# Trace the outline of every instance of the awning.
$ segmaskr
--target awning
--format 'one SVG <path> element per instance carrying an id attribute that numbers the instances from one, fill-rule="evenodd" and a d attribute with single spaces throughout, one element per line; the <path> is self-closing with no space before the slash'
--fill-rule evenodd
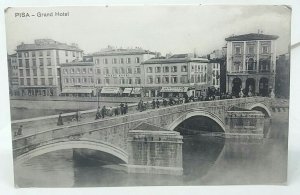
<path id="1" fill-rule="evenodd" d="M 123 92 L 121 93 L 126 94 L 130 94 L 132 92 L 132 88 L 125 88 Z"/>
<path id="2" fill-rule="evenodd" d="M 115 94 L 119 93 L 120 89 L 117 87 L 103 87 L 101 91 L 101 94 Z"/>
<path id="3" fill-rule="evenodd" d="M 86 88 L 81 89 L 71 88 L 66 88 L 68 89 L 64 89 L 63 88 L 62 93 L 78 93 L 76 94 L 81 93 L 87 94 L 92 93 L 93 90 L 91 89 L 84 89 Z"/>
<path id="4" fill-rule="evenodd" d="M 162 87 L 161 91 L 159 92 L 187 92 L 188 91 L 188 87 Z"/>
<path id="5" fill-rule="evenodd" d="M 131 94 L 132 94 L 136 95 L 141 94 L 142 88 L 135 88 L 133 89 Z"/>

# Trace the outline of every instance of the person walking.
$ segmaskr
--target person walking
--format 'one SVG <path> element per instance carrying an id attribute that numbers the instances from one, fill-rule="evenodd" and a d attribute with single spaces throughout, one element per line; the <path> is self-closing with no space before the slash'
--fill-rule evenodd
<path id="1" fill-rule="evenodd" d="M 102 119 L 103 117 L 104 119 L 106 112 L 106 107 L 104 105 L 101 110 Z"/>
<path id="2" fill-rule="evenodd" d="M 160 103 L 158 99 L 156 101 L 156 107 L 159 108 L 160 107 Z"/>
<path id="3" fill-rule="evenodd" d="M 22 130 L 23 126 L 21 124 L 20 126 L 15 134 L 15 136 L 18 135 L 22 135 Z"/>
<path id="4" fill-rule="evenodd" d="M 155 99 L 153 99 L 152 104 L 152 109 L 155 109 L 156 105 Z"/>
<path id="5" fill-rule="evenodd" d="M 128 106 L 127 101 L 124 106 L 124 109 L 125 113 L 123 114 L 127 114 L 128 112 Z"/>
<path id="6" fill-rule="evenodd" d="M 61 115 L 63 114 L 61 113 L 60 112 L 58 119 L 57 125 L 59 126 L 63 125 L 63 119 Z"/>
<path id="7" fill-rule="evenodd" d="M 121 115 L 125 114 L 124 111 L 124 104 L 122 102 L 120 105 L 121 111 Z"/>

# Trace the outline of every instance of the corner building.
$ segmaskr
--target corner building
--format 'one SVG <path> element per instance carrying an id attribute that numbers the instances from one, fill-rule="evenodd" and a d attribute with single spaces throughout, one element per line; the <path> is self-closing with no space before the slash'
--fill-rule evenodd
<path id="1" fill-rule="evenodd" d="M 227 42 L 227 75 L 226 82 L 227 92 L 231 93 L 237 97 L 241 90 L 247 95 L 255 94 L 263 96 L 268 96 L 275 87 L 276 54 L 276 41 L 279 37 L 275 35 L 269 35 L 253 33 L 241 35 L 236 36 L 232 36 L 225 39 Z"/>
<path id="2" fill-rule="evenodd" d="M 19 95 L 40 96 L 53 96 L 60 95 L 61 91 L 61 80 L 60 64 L 82 59 L 82 50 L 78 48 L 77 44 L 67 45 L 67 44 L 58 42 L 51 39 L 36 39 L 33 44 L 22 44 L 17 46 L 17 55 L 19 86 Z"/>

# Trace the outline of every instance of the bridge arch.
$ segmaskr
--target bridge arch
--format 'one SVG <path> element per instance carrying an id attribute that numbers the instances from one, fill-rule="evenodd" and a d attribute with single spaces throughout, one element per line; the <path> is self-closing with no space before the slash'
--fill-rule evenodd
<path id="1" fill-rule="evenodd" d="M 266 116 L 266 117 L 270 118 L 271 117 L 271 113 L 268 107 L 265 105 L 261 103 L 256 103 L 251 105 L 247 108 L 250 110 L 257 110 L 263 112 Z"/>
<path id="2" fill-rule="evenodd" d="M 202 110 L 195 110 L 187 113 L 185 113 L 181 116 L 174 120 L 171 124 L 167 126 L 167 129 L 172 130 L 172 131 L 180 124 L 186 120 L 192 117 L 197 116 L 203 116 L 208 118 L 212 120 L 218 124 L 225 133 L 225 125 L 223 121 L 216 115 L 210 112 Z"/>
<path id="3" fill-rule="evenodd" d="M 124 163 L 128 163 L 128 154 L 124 151 L 123 150 L 112 145 L 104 142 L 83 140 L 76 140 L 72 141 L 68 140 L 69 141 L 62 141 L 45 145 L 29 151 L 21 155 L 16 157 L 15 161 L 18 165 L 34 157 L 39 156 L 43 154 L 55 151 L 69 149 L 88 149 L 95 150 L 107 153 L 112 155 L 118 158 L 124 162 Z"/>

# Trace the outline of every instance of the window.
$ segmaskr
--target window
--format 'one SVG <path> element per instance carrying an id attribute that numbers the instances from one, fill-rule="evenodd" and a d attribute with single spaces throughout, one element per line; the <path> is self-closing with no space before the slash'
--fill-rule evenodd
<path id="1" fill-rule="evenodd" d="M 63 69 L 63 74 L 68 74 L 68 69 Z"/>
<path id="2" fill-rule="evenodd" d="M 127 64 L 130 64 L 131 62 L 131 58 L 127 58 L 126 61 Z"/>
<path id="3" fill-rule="evenodd" d="M 66 59 L 66 63 L 68 63 L 68 59 Z"/>
<path id="4" fill-rule="evenodd" d="M 76 83 L 80 84 L 81 83 L 81 79 L 79 78 L 77 78 L 76 81 Z"/>
<path id="5" fill-rule="evenodd" d="M 81 73 L 80 72 L 80 68 L 77 68 L 76 71 L 77 74 Z"/>
<path id="6" fill-rule="evenodd" d="M 139 78 L 135 78 L 135 84 L 141 84 L 141 79 Z"/>
<path id="7" fill-rule="evenodd" d="M 147 82 L 148 84 L 152 84 L 153 82 L 153 77 L 152 76 L 148 76 L 147 78 Z"/>
<path id="8" fill-rule="evenodd" d="M 136 63 L 140 63 L 140 58 L 138 57 L 136 57 L 135 60 Z"/>
<path id="9" fill-rule="evenodd" d="M 187 83 L 188 79 L 187 80 L 187 76 L 181 76 L 180 81 L 182 83 Z"/>
<path id="10" fill-rule="evenodd" d="M 117 58 L 113 58 L 112 60 L 112 64 L 117 64 Z"/>
<path id="11" fill-rule="evenodd" d="M 75 78 L 72 78 L 71 81 L 74 85 L 75 82 Z"/>
<path id="12" fill-rule="evenodd" d="M 99 59 L 96 59 L 95 62 L 95 64 L 99 64 Z"/>
<path id="13" fill-rule="evenodd" d="M 29 53 L 28 52 L 24 52 L 25 59 L 26 58 L 30 57 L 29 56 Z"/>
<path id="14" fill-rule="evenodd" d="M 120 78 L 120 84 L 125 84 L 125 79 L 124 78 Z"/>
<path id="15" fill-rule="evenodd" d="M 32 85 L 31 84 L 31 80 L 32 79 L 28 78 L 26 80 L 28 86 Z"/>
<path id="16" fill-rule="evenodd" d="M 74 68 L 71 68 L 70 71 L 71 74 L 74 74 Z M 67 71 L 66 72 L 67 74 Z"/>
<path id="17" fill-rule="evenodd" d="M 132 78 L 128 78 L 128 84 L 132 84 Z"/>
<path id="18" fill-rule="evenodd" d="M 20 69 L 19 72 L 20 77 L 23 77 L 24 76 L 23 69 Z"/>
<path id="19" fill-rule="evenodd" d="M 43 76 L 44 76 L 44 69 L 42 67 L 40 70 L 40 75 Z"/>
<path id="20" fill-rule="evenodd" d="M 151 67 L 147 67 L 147 73 L 152 73 L 153 72 L 153 68 Z"/>
<path id="21" fill-rule="evenodd" d="M 20 84 L 23 85 L 24 85 L 24 78 L 21 78 L 20 80 Z"/>
<path id="22" fill-rule="evenodd" d="M 168 71 L 169 73 L 169 67 L 168 66 L 164 66 L 163 68 L 163 72 L 167 73 Z"/>
<path id="23" fill-rule="evenodd" d="M 87 83 L 87 78 L 85 76 L 83 79 L 83 83 Z"/>
<path id="24" fill-rule="evenodd" d="M 17 60 L 19 61 L 19 67 L 23 67 L 22 59 Z"/>
<path id="25" fill-rule="evenodd" d="M 65 52 L 65 56 L 68 56 L 68 51 L 66 50 Z"/>
<path id="26" fill-rule="evenodd" d="M 195 76 L 193 75 L 191 75 L 191 83 L 194 83 L 195 81 Z"/>
<path id="27" fill-rule="evenodd" d="M 26 76 L 30 76 L 30 69 L 26 69 Z"/>
<path id="28" fill-rule="evenodd" d="M 127 69 L 127 74 L 132 74 L 132 69 L 133 68 L 129 67 Z"/>
<path id="29" fill-rule="evenodd" d="M 26 68 L 29 68 L 29 59 L 25 59 L 25 64 Z"/>
<path id="30" fill-rule="evenodd" d="M 109 69 L 108 68 L 104 68 L 104 74 L 109 74 Z"/>
<path id="31" fill-rule="evenodd" d="M 75 56 L 75 52 L 73 50 L 72 54 L 74 58 Z"/>
<path id="32" fill-rule="evenodd" d="M 171 79 L 171 83 L 177 83 L 178 82 L 177 77 L 178 76 L 172 76 Z"/>
<path id="33" fill-rule="evenodd" d="M 108 59 L 106 57 L 104 60 L 104 64 L 108 64 Z"/>
<path id="34" fill-rule="evenodd" d="M 122 67 L 120 69 L 120 74 L 125 74 L 125 69 L 126 68 Z"/>
<path id="35" fill-rule="evenodd" d="M 32 63 L 33 67 L 36 67 L 36 59 L 32 59 Z"/>
<path id="36" fill-rule="evenodd" d="M 96 81 L 97 84 L 101 84 L 101 79 L 99 78 L 97 78 Z"/>
<path id="37" fill-rule="evenodd" d="M 56 50 L 56 58 L 59 58 L 59 50 Z"/>
<path id="38" fill-rule="evenodd" d="M 101 74 L 101 69 L 97 69 L 97 74 Z"/>
<path id="39" fill-rule="evenodd" d="M 37 69 L 33 69 L 33 76 L 37 76 Z"/>
<path id="40" fill-rule="evenodd" d="M 49 78 L 48 80 L 48 84 L 51 85 L 53 85 L 53 78 Z"/>
<path id="41" fill-rule="evenodd" d="M 47 50 L 47 56 L 50 56 L 51 52 L 50 50 Z"/>
<path id="42" fill-rule="evenodd" d="M 38 84 L 37 80 L 38 82 L 37 78 L 35 78 L 33 79 L 35 87 L 37 84 L 38 86 Z"/>
<path id="43" fill-rule="evenodd" d="M 86 74 L 86 68 L 83 68 L 82 71 L 83 74 Z"/>
<path id="44" fill-rule="evenodd" d="M 89 68 L 89 73 L 93 73 L 93 68 Z"/>
<path id="45" fill-rule="evenodd" d="M 162 83 L 161 82 L 161 77 L 157 76 L 155 79 L 155 83 L 158 84 Z"/>
<path id="46" fill-rule="evenodd" d="M 52 76 L 52 69 L 50 68 L 48 68 L 48 76 Z"/>
<path id="47" fill-rule="evenodd" d="M 172 66 L 171 72 L 177 72 L 177 66 Z"/>
<path id="48" fill-rule="evenodd" d="M 68 78 L 65 78 L 64 81 L 64 83 L 68 83 Z"/>
<path id="49" fill-rule="evenodd" d="M 118 68 L 117 67 L 113 67 L 112 72 L 113 70 L 113 74 L 118 74 Z"/>
<path id="50" fill-rule="evenodd" d="M 160 73 L 161 71 L 161 67 L 155 67 L 155 71 L 156 73 Z"/>
<path id="51" fill-rule="evenodd" d="M 169 76 L 163 76 L 163 83 L 168 84 L 169 82 Z"/>
<path id="52" fill-rule="evenodd" d="M 122 64 L 124 64 L 124 59 L 122 57 L 120 60 L 121 65 Z"/>
<path id="53" fill-rule="evenodd" d="M 241 47 L 239 46 L 235 46 L 235 54 L 241 54 Z"/>
<path id="54" fill-rule="evenodd" d="M 181 70 L 181 72 L 187 72 L 187 65 L 182 65 Z"/>
<path id="55" fill-rule="evenodd" d="M 268 46 L 262 46 L 262 52 L 263 54 L 267 54 L 268 52 Z"/>
<path id="56" fill-rule="evenodd" d="M 47 66 L 51 66 L 51 58 L 47 58 Z"/>
<path id="57" fill-rule="evenodd" d="M 252 45 L 248 47 L 248 53 L 250 54 L 254 54 L 254 45 L 253 47 Z"/>
<path id="58" fill-rule="evenodd" d="M 109 84 L 110 83 L 110 79 L 109 78 L 105 78 L 104 80 L 104 84 Z"/>
<path id="59" fill-rule="evenodd" d="M 31 55 L 32 53 L 32 57 L 36 57 L 36 55 L 35 51 L 32 51 Z"/>
<path id="60" fill-rule="evenodd" d="M 44 66 L 43 58 L 39 58 L 39 64 L 40 66 Z"/>
<path id="61" fill-rule="evenodd" d="M 43 56 L 43 51 L 39 51 L 39 56 Z"/>
<path id="62" fill-rule="evenodd" d="M 141 68 L 140 67 L 136 67 L 135 69 L 134 67 L 134 73 L 136 74 L 140 74 L 141 72 Z"/>
<path id="63" fill-rule="evenodd" d="M 45 78 L 41 78 L 41 85 L 45 85 Z"/>

